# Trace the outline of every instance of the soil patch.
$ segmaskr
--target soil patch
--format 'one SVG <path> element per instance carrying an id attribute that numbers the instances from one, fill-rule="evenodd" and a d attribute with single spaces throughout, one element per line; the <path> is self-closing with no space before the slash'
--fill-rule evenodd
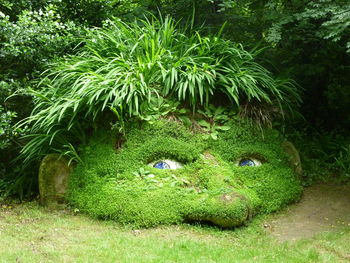
<path id="1" fill-rule="evenodd" d="M 344 185 L 324 184 L 320 184 L 309 187 L 304 190 L 304 194 L 300 202 L 289 207 L 281 213 L 274 216 L 265 222 L 265 226 L 271 234 L 281 241 L 293 241 L 314 236 L 316 234 L 327 231 L 333 231 L 337 228 L 346 226 L 350 227 L 350 184 Z"/>

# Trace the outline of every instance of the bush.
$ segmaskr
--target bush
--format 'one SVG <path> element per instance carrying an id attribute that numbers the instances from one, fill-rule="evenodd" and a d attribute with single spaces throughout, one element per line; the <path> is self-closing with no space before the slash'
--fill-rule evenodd
<path id="1" fill-rule="evenodd" d="M 36 176 L 35 167 L 37 167 L 37 163 L 33 163 L 27 170 L 17 158 L 21 148 L 25 142 L 22 136 L 27 134 L 28 129 L 27 125 L 20 126 L 15 126 L 15 123 L 28 117 L 33 108 L 32 95 L 28 94 L 28 90 L 35 89 L 36 85 L 35 79 L 38 75 L 38 71 L 42 70 L 46 64 L 57 56 L 61 56 L 66 53 L 72 52 L 73 47 L 77 45 L 78 41 L 76 35 L 80 34 L 81 28 L 73 23 L 61 20 L 60 16 L 56 13 L 52 5 L 37 11 L 21 10 L 20 6 L 26 6 L 29 1 L 19 1 L 15 3 L 4 3 L 8 7 L 13 8 L 8 16 L 0 11 L 0 72 L 2 73 L 0 77 L 0 113 L 1 117 L 0 128 L 0 154 L 1 158 L 0 171 L 0 178 L 5 180 L 8 187 L 7 192 L 15 193 L 22 197 L 25 195 L 30 195 L 35 191 L 31 186 L 35 187 Z"/>
<path id="2" fill-rule="evenodd" d="M 80 123 L 96 124 L 99 119 L 106 118 L 106 113 L 112 108 L 122 108 L 124 113 L 129 116 L 138 116 L 143 114 L 142 109 L 146 108 L 154 98 L 171 97 L 188 104 L 194 109 L 200 105 L 206 105 L 217 97 L 226 97 L 234 105 L 239 106 L 242 100 L 256 100 L 271 104 L 275 103 L 281 112 L 284 103 L 291 105 L 300 98 L 292 81 L 275 79 L 270 72 L 255 62 L 253 54 L 244 50 L 242 46 L 220 38 L 220 35 L 204 37 L 198 32 L 194 32 L 187 28 L 178 28 L 171 18 L 136 21 L 128 25 L 120 21 L 109 21 L 105 28 L 89 31 L 82 50 L 79 54 L 65 58 L 51 65 L 50 69 L 45 73 L 46 79 L 42 81 L 42 92 L 36 93 L 35 106 L 32 116 L 24 123 L 31 125 L 32 140 L 25 146 L 22 153 L 28 161 L 36 159 L 54 145 L 60 144 L 69 145 L 75 144 L 67 138 L 67 134 L 79 140 L 74 131 L 80 130 Z"/>
<path id="3" fill-rule="evenodd" d="M 345 181 L 348 180 L 346 181 L 350 180 L 350 143 L 349 145 L 343 146 L 341 148 L 338 154 L 335 158 L 334 168 L 338 170 L 340 174 L 340 178 Z"/>
<path id="4" fill-rule="evenodd" d="M 45 10 L 35 11 L 24 10 L 18 17 L 18 21 L 11 21 L 9 17 L 0 12 L 0 54 L 1 70 L 12 71 L 16 77 L 22 77 L 24 74 L 33 72 L 33 68 L 38 70 L 41 66 L 46 64 L 49 60 L 55 56 L 61 56 L 69 51 L 77 44 L 76 36 L 82 30 L 72 22 L 64 22 L 60 20 L 60 16 L 48 6 Z"/>

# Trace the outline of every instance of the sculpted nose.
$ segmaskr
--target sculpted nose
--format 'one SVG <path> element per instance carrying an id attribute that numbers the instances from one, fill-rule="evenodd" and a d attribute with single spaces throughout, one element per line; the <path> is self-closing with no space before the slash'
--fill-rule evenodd
<path id="1" fill-rule="evenodd" d="M 249 196 L 242 193 L 231 192 L 223 194 L 214 196 L 207 195 L 201 198 L 192 202 L 191 207 L 192 208 L 189 214 L 187 215 L 187 219 L 192 222 L 209 222 L 221 227 L 230 228 L 241 225 L 248 221 L 252 217 L 254 213 L 253 208 L 253 197 L 249 197 Z"/>

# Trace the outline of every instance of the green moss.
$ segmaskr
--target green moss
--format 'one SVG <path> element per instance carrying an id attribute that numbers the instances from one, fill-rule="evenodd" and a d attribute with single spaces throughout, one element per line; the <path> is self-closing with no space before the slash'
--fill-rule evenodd
<path id="1" fill-rule="evenodd" d="M 163 224 L 172 224 L 187 221 L 208 221 L 223 227 L 231 227 L 243 224 L 258 212 L 272 212 L 299 198 L 301 191 L 300 185 L 288 163 L 288 159 L 281 146 L 282 139 L 275 130 L 266 130 L 263 135 L 247 124 L 231 122 L 232 130 L 222 133 L 218 141 L 208 141 L 203 139 L 203 134 L 191 132 L 177 122 L 162 120 L 154 124 L 132 125 L 127 132 L 126 140 L 121 149 L 115 149 L 112 137 L 106 133 L 101 132 L 92 138 L 89 144 L 83 147 L 83 156 L 84 164 L 78 166 L 71 177 L 68 198 L 70 202 L 81 210 L 96 217 L 112 219 L 124 224 L 130 224 L 140 227 L 147 227 Z M 182 163 L 184 167 L 174 170 L 163 170 L 150 167 L 149 163 L 163 159 L 171 159 Z M 240 167 L 235 164 L 241 158 L 257 158 L 263 165 L 256 167 Z"/>

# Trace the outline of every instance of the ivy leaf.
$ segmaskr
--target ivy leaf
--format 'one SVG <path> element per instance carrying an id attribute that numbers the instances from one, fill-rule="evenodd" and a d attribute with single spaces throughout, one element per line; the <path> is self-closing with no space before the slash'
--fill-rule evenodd
<path id="1" fill-rule="evenodd" d="M 217 140 L 218 136 L 218 134 L 216 133 L 211 133 L 210 135 L 213 140 Z"/>
<path id="2" fill-rule="evenodd" d="M 216 129 L 219 130 L 226 131 L 232 128 L 229 126 L 217 126 Z"/>
<path id="3" fill-rule="evenodd" d="M 202 120 L 198 121 L 198 124 L 203 127 L 205 127 L 209 129 L 210 128 L 210 124 L 206 121 L 205 120 Z"/>

